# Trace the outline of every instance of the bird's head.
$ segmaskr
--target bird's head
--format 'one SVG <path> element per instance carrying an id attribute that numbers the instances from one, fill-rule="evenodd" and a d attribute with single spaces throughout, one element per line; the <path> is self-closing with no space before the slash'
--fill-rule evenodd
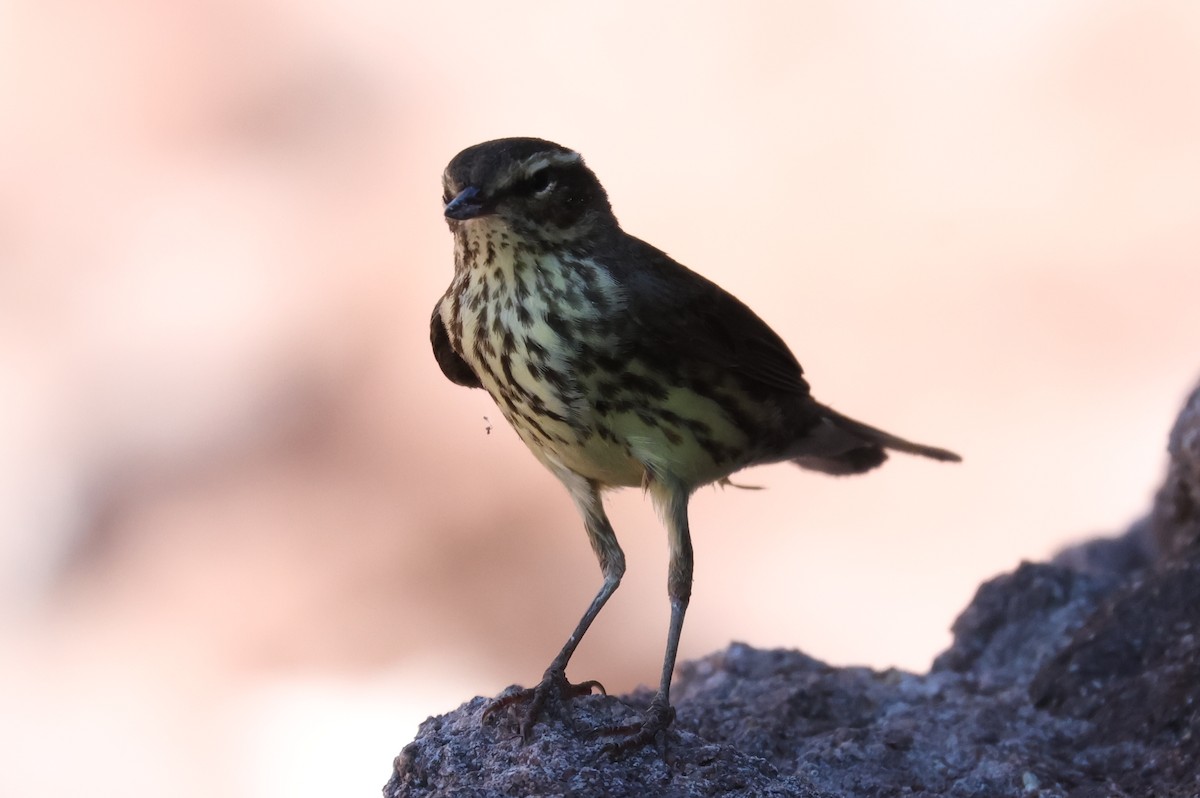
<path id="1" fill-rule="evenodd" d="M 509 138 L 489 141 L 467 148 L 453 158 L 443 173 L 444 214 L 452 230 L 476 220 L 489 219 L 508 228 L 518 235 L 535 237 L 544 240 L 563 240 L 578 237 L 608 225 L 616 225 L 605 190 L 578 153 L 555 143 L 535 138 Z"/>

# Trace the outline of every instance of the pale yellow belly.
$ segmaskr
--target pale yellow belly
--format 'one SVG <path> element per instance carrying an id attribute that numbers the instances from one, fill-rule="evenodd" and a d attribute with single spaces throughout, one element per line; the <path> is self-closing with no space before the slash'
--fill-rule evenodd
<path id="1" fill-rule="evenodd" d="M 622 373 L 653 381 L 659 376 L 639 371 L 639 363 L 625 361 L 622 342 L 612 337 L 613 319 L 623 308 L 620 291 L 601 269 L 588 274 L 586 283 L 594 296 L 598 287 L 602 302 L 569 302 L 572 282 L 588 264 L 573 264 L 568 268 L 554 263 L 514 264 L 508 252 L 502 250 L 488 268 L 471 272 L 454 288 L 461 321 L 460 351 L 507 419 L 537 458 L 557 473 L 564 469 L 606 486 L 637 486 L 651 479 L 669 478 L 694 487 L 722 478 L 741 467 L 727 456 L 732 447 L 744 448 L 744 438 L 715 400 L 678 386 L 664 386 L 666 394 L 639 400 L 636 392 L 622 391 L 619 403 L 605 393 L 621 376 L 602 372 L 589 358 L 620 362 Z M 443 305 L 443 318 L 450 326 L 449 309 Z M 504 279 L 495 278 L 495 269 L 504 269 Z"/>

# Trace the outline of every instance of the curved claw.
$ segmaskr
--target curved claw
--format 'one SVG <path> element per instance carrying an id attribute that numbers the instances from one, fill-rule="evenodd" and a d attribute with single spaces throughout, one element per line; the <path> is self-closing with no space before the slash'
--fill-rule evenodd
<path id="1" fill-rule="evenodd" d="M 485 723 L 497 712 L 519 703 L 528 701 L 529 705 L 520 724 L 520 733 L 526 744 L 531 740 L 533 728 L 547 707 L 548 703 L 560 706 L 574 698 L 589 695 L 598 689 L 601 694 L 607 695 L 605 688 L 599 681 L 589 680 L 576 684 L 569 682 L 563 670 L 552 668 L 547 670 L 539 684 L 531 688 L 523 688 L 495 699 L 482 711 L 481 722 Z"/>
<path id="2" fill-rule="evenodd" d="M 603 685 L 597 680 L 589 680 L 576 684 L 569 685 L 574 690 L 579 692 L 573 693 L 573 697 L 588 695 L 592 694 L 594 690 L 598 690 L 599 694 L 607 696 L 607 692 Z"/>
<path id="3" fill-rule="evenodd" d="M 624 736 L 624 739 L 606 743 L 601 751 L 604 756 L 617 756 L 656 742 L 660 747 L 665 748 L 665 733 L 675 719 L 675 709 L 666 700 L 657 695 L 640 721 L 627 724 L 604 727 L 594 730 L 597 735 Z"/>

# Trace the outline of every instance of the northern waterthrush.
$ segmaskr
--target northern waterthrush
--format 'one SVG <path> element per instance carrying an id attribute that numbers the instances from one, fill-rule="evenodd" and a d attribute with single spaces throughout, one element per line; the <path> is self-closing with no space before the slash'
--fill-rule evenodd
<path id="1" fill-rule="evenodd" d="M 747 306 L 721 288 L 620 228 L 603 187 L 576 151 L 536 138 L 509 138 L 478 144 L 459 153 L 443 172 L 444 214 L 456 242 L 454 279 L 431 315 L 431 342 L 443 374 L 457 384 L 486 390 L 529 449 L 565 486 L 578 507 L 604 577 L 603 585 L 537 687 L 497 701 L 491 709 L 530 699 L 520 730 L 527 739 L 546 703 L 589 692 L 597 683 L 570 684 L 564 670 L 583 635 L 620 582 L 626 561 L 601 503 L 604 489 L 642 485 L 666 519 L 670 552 L 668 582 L 671 616 L 659 690 L 641 722 L 618 730 L 628 734 L 617 747 L 632 747 L 656 738 L 673 720 L 669 688 L 692 583 L 693 561 L 687 510 L 691 493 L 749 466 L 788 461 L 807 469 L 838 475 L 860 474 L 884 463 L 888 449 L 950 462 L 961 459 L 951 451 L 913 443 L 844 416 L 813 399 L 799 364 L 781 338 Z"/>

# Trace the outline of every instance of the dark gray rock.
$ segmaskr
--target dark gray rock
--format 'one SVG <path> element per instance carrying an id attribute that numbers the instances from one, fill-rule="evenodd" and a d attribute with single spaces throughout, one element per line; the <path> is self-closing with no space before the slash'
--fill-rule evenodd
<path id="1" fill-rule="evenodd" d="M 927 674 L 831 667 L 795 651 L 760 651 L 741 644 L 679 667 L 672 693 L 679 713 L 663 752 L 652 747 L 613 757 L 587 729 L 628 722 L 650 695 L 588 696 L 537 726 L 530 744 L 522 744 L 512 716 L 503 712 L 483 723 L 481 697 L 427 723 L 396 759 L 394 773 L 384 791 L 387 798 L 449 796 L 963 796 L 1036 796 L 1042 798 L 1131 798 L 1200 796 L 1200 389 L 1189 401 L 1171 435 L 1169 475 L 1150 517 L 1121 538 L 1093 541 L 1062 553 L 1050 564 L 1027 564 L 985 583 L 954 625 L 955 640 Z"/>
<path id="2" fill-rule="evenodd" d="M 1029 691 L 1037 706 L 1060 716 L 1088 721 L 1078 742 L 1080 755 L 1109 745 L 1135 754 L 1130 770 L 1115 772 L 1110 765 L 1101 769 L 1104 775 L 1131 795 L 1200 795 L 1200 560 L 1169 562 L 1134 579 L 1106 598 L 1069 643 L 1037 672 Z"/>
<path id="3" fill-rule="evenodd" d="M 1168 446 L 1170 462 L 1166 479 L 1156 498 L 1149 522 L 1155 542 L 1163 557 L 1172 558 L 1200 546 L 1200 386 L 1189 397 L 1170 435 Z"/>
<path id="4" fill-rule="evenodd" d="M 767 796 L 771 798 L 833 798 L 783 773 L 762 758 L 699 737 L 683 729 L 672 730 L 666 755 L 654 747 L 633 751 L 616 758 L 604 753 L 605 738 L 587 734 L 586 729 L 631 722 L 638 716 L 624 703 L 615 698 L 597 695 L 575 700 L 570 709 L 570 724 L 552 716 L 539 724 L 530 743 L 523 745 L 513 718 L 499 714 L 485 723 L 480 715 L 489 701 L 479 697 L 446 715 L 429 719 L 421 726 L 417 739 L 403 749 L 394 762 L 394 774 L 384 790 L 384 796 L 483 798 L 507 796 L 609 796 L 613 798 L 634 798 L 658 796 Z"/>

